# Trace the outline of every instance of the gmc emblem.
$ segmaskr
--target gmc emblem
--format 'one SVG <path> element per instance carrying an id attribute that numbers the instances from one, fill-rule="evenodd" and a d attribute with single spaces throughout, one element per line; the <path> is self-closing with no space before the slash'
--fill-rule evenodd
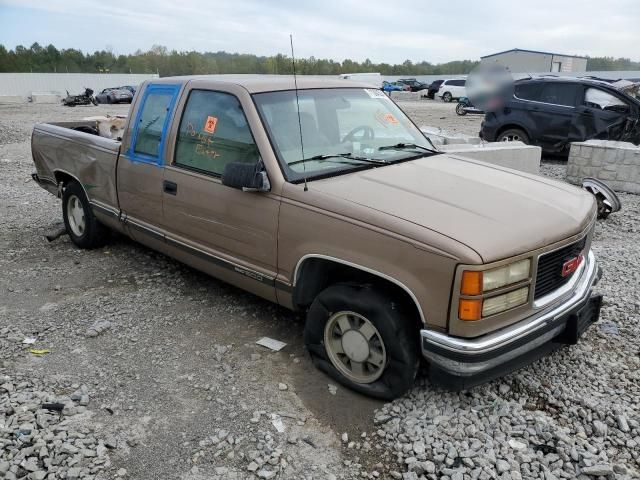
<path id="1" fill-rule="evenodd" d="M 576 271 L 582 262 L 584 258 L 583 254 L 578 255 L 578 256 L 567 261 L 563 264 L 561 273 L 562 277 L 566 277 Z"/>

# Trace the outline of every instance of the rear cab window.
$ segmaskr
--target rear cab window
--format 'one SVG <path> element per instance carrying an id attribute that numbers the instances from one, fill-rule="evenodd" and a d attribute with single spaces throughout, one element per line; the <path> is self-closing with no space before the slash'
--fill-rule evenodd
<path id="1" fill-rule="evenodd" d="M 180 89 L 180 85 L 149 85 L 145 90 L 141 105 L 136 117 L 132 139 L 128 154 L 134 160 L 152 163 L 161 164 L 165 141 L 171 117 L 170 113 L 173 109 Z"/>

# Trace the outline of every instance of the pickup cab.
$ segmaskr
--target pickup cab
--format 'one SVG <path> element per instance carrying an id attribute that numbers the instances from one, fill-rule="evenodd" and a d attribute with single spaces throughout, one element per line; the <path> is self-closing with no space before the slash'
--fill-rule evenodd
<path id="1" fill-rule="evenodd" d="M 411 388 L 423 358 L 432 379 L 452 388 L 467 388 L 524 365 L 559 345 L 575 343 L 586 328 L 598 318 L 602 298 L 591 291 L 601 274 L 590 247 L 596 218 L 596 203 L 591 195 L 568 184 L 461 157 L 439 153 L 400 108 L 380 90 L 338 79 L 297 78 L 285 76 L 203 76 L 155 79 L 144 83 L 136 94 L 121 135 L 104 135 L 96 120 L 37 124 L 32 134 L 33 180 L 62 200 L 62 216 L 71 239 L 79 248 L 94 248 L 107 242 L 110 229 L 229 283 L 306 315 L 304 342 L 316 366 L 350 388 L 375 397 L 392 399 Z"/>

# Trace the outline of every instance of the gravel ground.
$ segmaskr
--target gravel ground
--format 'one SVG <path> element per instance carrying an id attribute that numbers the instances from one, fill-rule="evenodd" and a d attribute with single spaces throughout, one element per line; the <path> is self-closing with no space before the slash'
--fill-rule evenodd
<path id="1" fill-rule="evenodd" d="M 6 193 L 0 199 L 0 270 L 0 479 L 131 478 L 139 479 L 316 478 L 480 479 L 640 478 L 640 289 L 640 246 L 640 197 L 622 194 L 623 210 L 597 225 L 594 247 L 605 272 L 599 288 L 606 295 L 601 318 L 577 346 L 565 348 L 506 378 L 460 393 L 443 392 L 422 378 L 407 396 L 386 405 L 333 386 L 328 378 L 313 368 L 302 347 L 302 321 L 287 311 L 202 274 L 119 236 L 102 249 L 80 252 L 65 236 L 49 244 L 42 236 L 61 227 L 60 203 L 30 180 L 29 136 L 34 122 L 127 111 L 125 106 L 63 108 L 57 105 L 0 105 L 0 184 Z M 479 130 L 480 116 L 456 117 L 453 104 L 422 100 L 416 95 L 393 95 L 417 123 L 473 135 Z M 277 354 L 254 344 L 263 335 L 283 340 L 289 345 Z M 565 168 L 561 161 L 544 161 L 542 173 L 562 180 Z"/>

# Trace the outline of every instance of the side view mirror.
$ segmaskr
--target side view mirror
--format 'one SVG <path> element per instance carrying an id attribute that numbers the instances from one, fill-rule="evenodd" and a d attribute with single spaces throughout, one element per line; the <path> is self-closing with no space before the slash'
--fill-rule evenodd
<path id="1" fill-rule="evenodd" d="M 244 190 L 242 191 L 264 192 L 270 190 L 270 183 L 262 161 L 255 164 L 236 162 L 230 162 L 225 167 L 222 176 L 222 184 L 229 187 Z"/>

